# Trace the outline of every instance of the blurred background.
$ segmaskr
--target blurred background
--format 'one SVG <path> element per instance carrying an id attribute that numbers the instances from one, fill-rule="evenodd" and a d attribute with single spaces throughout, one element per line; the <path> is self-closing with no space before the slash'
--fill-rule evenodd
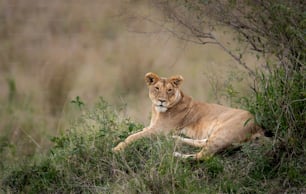
<path id="1" fill-rule="evenodd" d="M 81 112 L 71 101 L 79 97 L 81 101 L 85 103 L 85 108 L 91 108 L 100 96 L 115 107 L 123 108 L 124 116 L 144 124 L 149 124 L 151 103 L 148 97 L 144 77 L 146 72 L 155 72 L 164 77 L 179 74 L 184 77 L 183 90 L 197 100 L 236 106 L 233 100 L 236 96 L 249 94 L 252 81 L 245 70 L 238 65 L 229 55 L 220 48 L 214 45 L 198 45 L 175 38 L 172 34 L 165 31 L 158 21 L 165 21 L 163 15 L 149 3 L 144 1 L 94 0 L 89 1 L 81 0 L 68 1 L 58 0 L 47 1 L 35 0 L 20 1 L 16 0 L 0 0 L 0 141 L 1 147 L 0 154 L 5 149 L 13 149 L 12 155 L 18 155 L 29 156 L 36 152 L 42 152 L 50 146 L 49 138 L 63 132 L 71 120 L 75 119 Z M 222 29 L 218 34 L 224 42 L 233 42 L 235 35 L 226 29 Z M 244 58 L 247 63 L 255 69 L 260 63 L 255 56 L 246 54 Z"/>

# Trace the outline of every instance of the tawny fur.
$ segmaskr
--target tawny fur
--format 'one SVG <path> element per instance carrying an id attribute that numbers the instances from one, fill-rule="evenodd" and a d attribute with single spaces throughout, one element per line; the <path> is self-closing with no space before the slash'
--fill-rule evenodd
<path id="1" fill-rule="evenodd" d="M 244 110 L 231 108 L 215 104 L 211 104 L 193 101 L 191 97 L 186 95 L 180 90 L 180 86 L 183 80 L 182 76 L 175 76 L 168 78 L 161 78 L 157 75 L 153 73 L 147 73 L 145 79 L 149 89 L 149 96 L 152 102 L 152 115 L 150 125 L 141 131 L 131 135 L 113 149 L 116 152 L 124 150 L 131 143 L 141 138 L 148 137 L 152 135 L 173 133 L 182 134 L 190 138 L 185 138 L 178 136 L 172 136 L 179 141 L 197 147 L 202 147 L 201 151 L 195 154 L 186 154 L 174 153 L 175 156 L 186 158 L 192 158 L 199 159 L 208 157 L 230 146 L 230 145 L 247 141 L 255 137 L 263 135 L 262 129 L 255 125 L 253 115 L 247 111 Z"/>

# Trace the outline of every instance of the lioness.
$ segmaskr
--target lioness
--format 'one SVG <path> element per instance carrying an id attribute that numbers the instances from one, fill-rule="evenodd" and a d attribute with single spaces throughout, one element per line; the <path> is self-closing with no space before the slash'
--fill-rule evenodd
<path id="1" fill-rule="evenodd" d="M 211 104 L 193 101 L 191 97 L 186 95 L 181 91 L 180 86 L 183 81 L 183 77 L 179 75 L 168 78 L 161 78 L 157 75 L 153 73 L 146 73 L 145 80 L 149 89 L 149 96 L 152 102 L 152 115 L 150 125 L 141 131 L 129 136 L 112 150 L 117 152 L 122 150 L 130 144 L 138 139 L 156 134 L 167 134 L 171 132 L 178 134 L 183 134 L 190 138 L 185 138 L 178 136 L 172 136 L 179 141 L 197 147 L 202 147 L 201 151 L 195 154 L 183 154 L 175 152 L 174 155 L 179 157 L 199 159 L 208 157 L 224 149 L 233 144 L 244 142 L 259 136 L 263 135 L 262 129 L 255 125 L 253 115 L 247 111 L 244 110 L 231 108 L 215 104 Z"/>

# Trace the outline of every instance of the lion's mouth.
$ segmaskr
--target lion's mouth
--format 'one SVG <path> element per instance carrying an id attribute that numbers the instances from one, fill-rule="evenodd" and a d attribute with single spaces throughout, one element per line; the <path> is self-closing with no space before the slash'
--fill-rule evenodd
<path id="1" fill-rule="evenodd" d="M 166 112 L 168 109 L 166 106 L 162 105 L 155 105 L 157 111 L 160 112 Z"/>

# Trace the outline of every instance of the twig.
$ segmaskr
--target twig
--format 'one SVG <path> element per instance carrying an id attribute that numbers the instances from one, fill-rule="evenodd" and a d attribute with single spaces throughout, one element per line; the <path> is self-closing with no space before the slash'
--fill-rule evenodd
<path id="1" fill-rule="evenodd" d="M 37 141 L 33 138 L 32 139 L 32 135 L 31 137 L 27 132 L 22 129 L 19 129 L 34 143 L 40 150 L 41 148 L 41 147 Z"/>

